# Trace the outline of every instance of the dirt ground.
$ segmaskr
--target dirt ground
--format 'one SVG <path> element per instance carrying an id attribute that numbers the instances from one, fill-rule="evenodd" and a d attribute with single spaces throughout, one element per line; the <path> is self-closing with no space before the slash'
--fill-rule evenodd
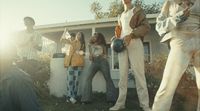
<path id="1" fill-rule="evenodd" d="M 79 102 L 76 104 L 67 103 L 65 100 L 65 97 L 61 98 L 57 98 L 53 96 L 50 96 L 48 92 L 48 88 L 43 84 L 43 87 L 38 87 L 37 89 L 39 100 L 41 104 L 42 109 L 45 111 L 108 111 L 108 110 L 112 105 L 113 104 L 106 103 L 106 97 L 104 93 L 100 93 L 94 92 L 93 97 L 93 102 L 90 104 L 83 105 Z M 171 107 L 171 111 L 196 111 L 197 103 L 197 91 L 196 87 L 185 88 L 181 87 L 181 83 L 180 83 L 175 95 L 174 96 L 173 102 Z M 128 89 L 128 93 L 126 103 L 126 109 L 122 110 L 123 111 L 142 111 L 139 106 L 139 103 L 137 95 L 136 89 Z M 157 89 L 155 89 L 149 88 L 150 104 L 150 106 L 152 106 L 154 97 L 156 93 Z"/>
<path id="2" fill-rule="evenodd" d="M 37 74 L 32 75 L 33 80 L 35 85 L 37 94 L 42 108 L 45 111 L 108 111 L 108 110 L 112 105 L 113 104 L 106 103 L 106 98 L 105 94 L 101 93 L 98 93 L 94 92 L 93 97 L 93 101 L 91 104 L 83 105 L 79 102 L 76 104 L 66 103 L 65 98 L 65 97 L 61 98 L 57 98 L 49 95 L 48 87 L 47 86 L 47 82 L 49 79 L 49 69 L 50 68 L 46 67 L 38 71 Z M 175 94 L 173 100 L 171 108 L 171 111 L 196 111 L 197 103 L 197 98 L 198 98 L 196 85 L 195 80 L 194 78 L 191 78 L 191 75 L 185 74 L 182 78 L 181 82 L 180 82 Z M 161 77 L 162 76 L 158 77 L 156 75 L 152 75 L 152 72 L 148 72 L 150 73 L 146 75 L 147 82 L 148 84 L 148 88 L 150 99 L 150 107 L 152 106 L 154 97 L 158 88 L 160 83 Z M 142 111 L 139 106 L 139 104 L 136 90 L 134 89 L 128 89 L 128 93 L 126 103 L 126 109 L 122 110 L 123 111 Z"/>

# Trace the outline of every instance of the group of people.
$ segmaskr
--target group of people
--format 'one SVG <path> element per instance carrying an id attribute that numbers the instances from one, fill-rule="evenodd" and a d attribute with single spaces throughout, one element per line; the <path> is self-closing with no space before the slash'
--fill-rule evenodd
<path id="1" fill-rule="evenodd" d="M 107 101 L 110 102 L 115 102 L 116 100 L 116 90 L 113 83 L 111 78 L 109 64 L 107 58 L 107 47 L 105 38 L 103 34 L 99 33 L 94 33 L 92 37 L 91 37 L 88 45 L 89 49 L 89 58 L 91 62 L 91 63 L 86 74 L 84 74 L 85 83 L 83 86 L 81 93 L 81 100 L 82 104 L 88 104 L 92 102 L 92 81 L 95 74 L 99 71 L 101 71 L 106 81 L 107 97 Z M 79 78 L 82 71 L 84 67 L 84 57 L 86 48 L 85 45 L 84 34 L 81 32 L 76 33 L 78 34 L 71 33 L 69 37 L 68 32 L 65 30 L 60 40 L 63 43 L 67 44 L 67 45 L 68 50 L 64 53 L 66 53 L 64 61 L 64 67 L 67 68 L 67 87 L 68 91 L 67 98 L 67 102 L 76 103 L 78 97 L 77 93 L 79 88 Z"/>
<path id="2" fill-rule="evenodd" d="M 88 44 L 89 52 L 89 58 L 91 62 L 84 80 L 83 90 L 81 94 L 81 103 L 88 104 L 92 102 L 92 80 L 97 71 L 101 71 L 106 81 L 106 92 L 107 102 L 115 103 L 113 107 L 109 108 L 110 111 L 117 111 L 125 108 L 125 104 L 127 93 L 128 71 L 130 66 L 132 71 L 134 71 L 135 82 L 139 100 L 140 106 L 144 111 L 169 111 L 176 88 L 189 63 L 192 62 L 195 70 L 197 87 L 198 89 L 198 100 L 197 111 L 200 111 L 200 9 L 199 11 L 200 4 L 200 0 L 166 0 L 156 20 L 156 30 L 161 37 L 163 37 L 161 41 L 166 43 L 171 47 L 164 71 L 163 77 L 159 88 L 155 96 L 152 108 L 149 105 L 149 98 L 147 86 L 144 69 L 144 51 L 142 42 L 143 37 L 147 35 L 151 28 L 147 20 L 143 9 L 138 5 L 133 5 L 131 0 L 122 0 L 124 7 L 124 11 L 119 18 L 118 25 L 115 30 L 115 35 L 117 39 L 123 39 L 125 47 L 124 51 L 118 52 L 120 78 L 118 86 L 119 86 L 119 92 L 118 99 L 116 89 L 111 78 L 109 64 L 107 58 L 107 50 L 105 36 L 101 33 L 94 33 L 90 39 Z M 32 29 L 35 23 L 33 19 L 27 16 L 24 20 L 27 27 L 27 29 L 21 36 L 23 41 L 17 42 L 18 52 L 17 52 L 21 59 L 21 65 L 14 66 L 12 65 L 13 55 L 8 53 L 2 54 L 0 51 L 0 66 L 1 70 L 0 75 L 0 110 L 5 111 L 40 111 L 40 110 L 30 78 L 28 75 L 29 71 L 28 65 L 38 64 L 32 52 L 41 50 L 41 41 L 40 43 L 41 36 Z M 84 59 L 86 48 L 83 32 L 79 32 L 76 34 L 70 34 L 70 38 L 65 37 L 66 30 L 61 38 L 61 42 L 65 43 L 69 45 L 69 50 L 67 50 L 63 66 L 67 68 L 68 90 L 68 94 L 67 101 L 74 103 L 76 103 L 79 77 L 84 67 Z M 4 57 L 4 54 L 8 54 L 9 56 Z M 24 85 L 25 83 L 29 85 Z"/>
<path id="3" fill-rule="evenodd" d="M 199 8 L 200 4 L 200 0 L 166 0 L 156 20 L 156 30 L 162 38 L 161 42 L 167 43 L 169 45 L 170 49 L 169 55 L 166 64 L 164 71 L 163 77 L 159 88 L 155 96 L 153 105 L 151 110 L 149 107 L 149 100 L 144 73 L 144 61 L 143 57 L 144 55 L 143 50 L 143 46 L 141 41 L 145 35 L 146 35 L 150 28 L 146 19 L 143 11 L 140 7 L 131 5 L 131 0 L 122 0 L 124 7 L 124 11 L 121 15 L 119 22 L 119 26 L 116 27 L 115 31 L 116 37 L 124 40 L 126 47 L 124 51 L 118 53 L 120 74 L 119 91 L 119 96 L 116 103 L 110 110 L 115 111 L 125 108 L 125 102 L 127 90 L 127 82 L 128 64 L 130 65 L 132 70 L 135 71 L 135 77 L 136 87 L 140 104 L 144 111 L 169 111 L 176 88 L 179 82 L 189 63 L 192 62 L 195 72 L 196 76 L 196 80 L 198 91 L 198 98 L 197 111 L 200 111 L 200 10 Z"/>
<path id="4" fill-rule="evenodd" d="M 26 30 L 19 33 L 16 37 L 17 40 L 11 41 L 7 40 L 8 41 L 2 41 L 1 39 L 0 56 L 0 111 L 42 111 L 40 106 L 38 100 L 35 90 L 34 84 L 33 84 L 31 75 L 38 71 L 40 64 L 38 60 L 37 52 L 41 50 L 42 46 L 41 35 L 35 31 L 34 31 L 33 27 L 35 23 L 34 19 L 30 17 L 25 17 L 24 19 L 24 23 L 26 27 Z M 13 38 L 9 38 L 11 39 L 13 40 Z"/>

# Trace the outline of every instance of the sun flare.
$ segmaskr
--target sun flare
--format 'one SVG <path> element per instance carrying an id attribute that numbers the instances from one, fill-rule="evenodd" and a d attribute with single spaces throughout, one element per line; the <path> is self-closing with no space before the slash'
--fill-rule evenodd
<path id="1" fill-rule="evenodd" d="M 3 30 L 1 30 L 0 33 L 0 53 L 3 53 L 9 49 L 11 44 L 11 40 L 9 31 Z"/>

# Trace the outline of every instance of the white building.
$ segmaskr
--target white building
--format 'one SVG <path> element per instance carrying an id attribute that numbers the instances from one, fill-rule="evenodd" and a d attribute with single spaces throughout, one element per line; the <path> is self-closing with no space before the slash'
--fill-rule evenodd
<path id="1" fill-rule="evenodd" d="M 109 50 L 108 50 L 110 66 L 111 75 L 116 86 L 117 86 L 119 76 L 119 72 L 117 64 L 117 55 L 110 48 L 110 40 L 114 35 L 114 29 L 117 23 L 117 18 L 110 18 L 108 19 L 91 20 L 83 21 L 69 22 L 46 25 L 36 26 L 35 29 L 39 31 L 42 35 L 56 42 L 57 44 L 57 48 L 56 52 L 61 52 L 62 45 L 59 41 L 61 36 L 62 36 L 64 29 L 65 28 L 67 28 L 70 33 L 72 32 L 76 33 L 80 31 L 84 33 L 85 37 L 86 44 L 88 43 L 89 39 L 94 32 L 101 32 L 105 36 Z M 156 56 L 162 54 L 166 54 L 168 53 L 168 49 L 166 45 L 160 43 L 160 39 L 161 39 L 155 30 L 155 25 L 157 14 L 150 14 L 148 15 L 147 16 L 148 20 L 151 25 L 151 30 L 148 35 L 144 38 L 144 44 L 145 58 L 147 62 L 151 62 L 154 59 L 156 59 Z M 102 76 L 98 74 L 94 79 L 96 84 L 92 84 L 96 87 L 93 88 L 99 88 L 105 90 L 104 86 L 105 84 L 102 80 Z M 86 61 L 86 64 L 90 64 L 89 59 L 87 53 L 85 57 Z M 84 72 L 85 73 L 87 73 L 87 69 L 89 65 L 84 65 L 86 66 Z M 135 87 L 132 85 L 132 81 L 130 81 L 129 84 L 130 87 Z M 86 46 L 86 52 L 88 52 L 88 48 Z"/>

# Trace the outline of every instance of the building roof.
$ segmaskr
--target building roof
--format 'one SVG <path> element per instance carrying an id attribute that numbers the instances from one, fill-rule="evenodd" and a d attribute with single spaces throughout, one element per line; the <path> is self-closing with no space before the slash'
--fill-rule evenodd
<path id="1" fill-rule="evenodd" d="M 35 29 L 39 31 L 41 33 L 46 33 L 62 31 L 63 31 L 65 27 L 66 28 L 69 30 L 73 30 L 86 29 L 96 28 L 111 27 L 115 26 L 117 23 L 117 17 L 113 18 L 100 19 L 94 20 L 88 20 L 80 21 L 68 22 L 52 24 L 42 25 L 35 26 Z M 147 14 L 147 18 L 150 24 L 155 24 L 156 20 L 156 18 L 158 14 Z"/>

